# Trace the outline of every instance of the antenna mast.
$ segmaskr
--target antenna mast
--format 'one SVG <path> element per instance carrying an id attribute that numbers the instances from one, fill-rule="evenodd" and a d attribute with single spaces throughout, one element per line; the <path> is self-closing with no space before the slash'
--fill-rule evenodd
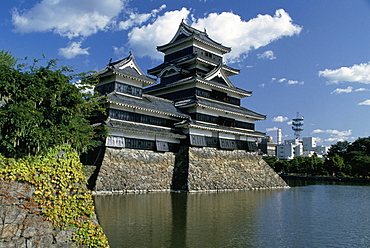
<path id="1" fill-rule="evenodd" d="M 303 123 L 304 117 L 302 116 L 303 117 L 299 117 L 299 112 L 297 112 L 297 117 L 293 119 L 291 120 L 293 120 L 292 124 L 292 128 L 294 132 L 295 138 L 299 140 L 300 140 L 301 132 L 302 130 L 303 132 L 303 128 L 301 127 L 305 124 Z"/>

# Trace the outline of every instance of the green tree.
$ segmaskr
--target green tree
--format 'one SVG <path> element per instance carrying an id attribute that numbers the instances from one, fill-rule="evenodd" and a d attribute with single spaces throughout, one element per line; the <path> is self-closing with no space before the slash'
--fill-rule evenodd
<path id="1" fill-rule="evenodd" d="M 352 168 L 352 175 L 358 177 L 363 177 L 365 178 L 370 176 L 370 156 L 365 155 L 354 155 L 352 158 L 351 162 Z"/>
<path id="2" fill-rule="evenodd" d="M 20 157 L 35 154 L 56 145 L 69 144 L 79 152 L 85 152 L 98 144 L 98 131 L 89 123 L 88 118 L 96 112 L 102 111 L 99 101 L 99 97 L 93 92 L 84 91 L 88 87 L 92 87 L 95 81 L 82 74 L 73 74 L 73 70 L 66 67 L 58 68 L 55 60 L 49 61 L 46 66 L 38 66 L 35 59 L 31 67 L 14 68 L 8 64 L 0 64 L 0 98 L 2 102 L 0 109 L 0 153 L 10 157 Z"/>
<path id="3" fill-rule="evenodd" d="M 342 168 L 349 167 L 350 167 L 350 161 L 351 159 L 348 153 L 349 153 L 349 148 L 351 144 L 350 142 L 346 141 L 338 141 L 338 142 L 332 145 L 331 146 L 329 149 L 327 158 L 329 159 L 333 157 L 336 154 L 343 158 L 345 165 L 348 165 Z"/>
<path id="4" fill-rule="evenodd" d="M 330 146 L 328 153 L 328 157 L 331 157 L 335 155 L 333 154 L 338 154 L 339 156 L 344 157 L 347 152 L 348 148 L 350 144 L 350 142 L 346 141 L 338 141 L 338 142 Z"/>
<path id="5" fill-rule="evenodd" d="M 323 161 L 322 159 L 318 157 L 316 153 L 315 153 L 310 157 L 306 157 L 304 158 L 303 167 L 303 172 L 313 175 L 323 174 Z"/>
<path id="6" fill-rule="evenodd" d="M 304 169 L 305 158 L 303 157 L 297 156 L 299 157 L 295 157 L 291 160 L 290 161 L 290 172 L 297 173 L 305 173 L 305 167 Z"/>
<path id="7" fill-rule="evenodd" d="M 18 61 L 18 59 L 14 58 L 11 52 L 7 51 L 6 52 L 3 48 L 0 52 L 0 65 L 5 65 L 10 67 L 14 67 Z"/>
<path id="8" fill-rule="evenodd" d="M 369 156 L 370 156 L 370 137 L 365 137 L 367 138 L 359 138 L 353 142 L 348 146 L 348 152 L 355 151 L 359 151 L 364 152 L 364 155 Z"/>
<path id="9" fill-rule="evenodd" d="M 291 165 L 289 161 L 287 160 L 279 160 L 279 161 L 275 163 L 276 172 L 277 171 L 284 173 L 288 173 L 291 172 Z"/>
<path id="10" fill-rule="evenodd" d="M 344 176 L 344 174 L 348 174 L 349 172 L 349 171 L 346 167 L 343 157 L 339 156 L 338 154 L 334 154 L 332 157 L 328 158 L 325 162 L 326 169 L 328 172 L 330 176 Z"/>
<path id="11" fill-rule="evenodd" d="M 262 159 L 273 169 L 277 172 L 280 172 L 276 170 L 278 169 L 276 167 L 275 169 L 275 164 L 280 160 L 275 156 L 263 156 Z"/>

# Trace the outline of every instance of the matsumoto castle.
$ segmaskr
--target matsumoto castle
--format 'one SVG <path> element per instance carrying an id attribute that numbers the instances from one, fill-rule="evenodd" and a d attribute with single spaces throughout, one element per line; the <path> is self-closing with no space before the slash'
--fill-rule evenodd
<path id="1" fill-rule="evenodd" d="M 225 65 L 223 61 L 223 55 L 231 51 L 231 49 L 211 39 L 206 33 L 195 29 L 182 22 L 177 32 L 169 43 L 156 48 L 164 54 L 164 63 L 148 70 L 149 74 L 158 78 L 159 82 L 154 78 L 146 75 L 135 62 L 134 56 L 130 54 L 127 58 L 111 63 L 99 72 L 100 83 L 96 86 L 96 90 L 108 97 L 109 106 L 104 124 L 109 128 L 109 135 L 105 143 L 106 147 L 119 147 L 160 151 L 177 151 L 180 144 L 198 147 L 212 147 L 222 149 L 240 149 L 248 151 L 256 151 L 256 139 L 266 135 L 255 130 L 255 121 L 264 120 L 266 116 L 240 106 L 240 99 L 253 94 L 249 91 L 235 87 L 229 79 L 230 76 L 237 75 L 240 71 Z"/>
<path id="2" fill-rule="evenodd" d="M 228 78 L 241 72 L 224 64 L 222 56 L 232 49 L 213 40 L 204 32 L 193 28 L 182 22 L 170 43 L 156 47 L 158 51 L 164 53 L 164 62 L 148 71 L 151 76 L 146 75 L 136 63 L 133 54 L 119 61 L 111 62 L 98 73 L 99 82 L 94 89 L 107 97 L 107 115 L 94 120 L 94 125 L 105 125 L 109 131 L 104 145 L 89 154 L 85 163 L 97 166 L 91 188 L 97 191 L 119 192 L 134 191 L 170 190 L 192 191 L 280 187 L 287 187 L 286 183 L 257 155 L 257 139 L 264 137 L 264 133 L 255 130 L 255 121 L 264 120 L 266 116 L 240 106 L 241 98 L 252 96 L 251 92 L 234 86 Z"/>

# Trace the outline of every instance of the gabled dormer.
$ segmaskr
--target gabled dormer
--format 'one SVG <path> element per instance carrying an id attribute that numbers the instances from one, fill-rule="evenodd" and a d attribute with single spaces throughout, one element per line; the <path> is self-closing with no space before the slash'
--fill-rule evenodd
<path id="1" fill-rule="evenodd" d="M 224 70 L 222 64 L 221 64 L 218 66 L 213 70 L 208 73 L 204 76 L 204 79 L 209 81 L 225 85 L 232 88 L 236 88 L 228 78 L 225 71 Z"/>
<path id="2" fill-rule="evenodd" d="M 157 47 L 157 50 L 166 54 L 166 55 L 171 53 L 175 51 L 180 51 L 179 47 L 183 47 L 183 48 L 191 46 L 195 46 L 203 49 L 212 53 L 214 53 L 220 56 L 231 51 L 230 47 L 223 46 L 222 44 L 215 41 L 209 37 L 206 31 L 201 31 L 194 28 L 186 24 L 183 20 L 179 26 L 179 28 L 174 36 L 169 43 Z"/>
<path id="3" fill-rule="evenodd" d="M 114 62 L 110 61 L 108 65 L 98 72 L 99 84 L 94 88 L 98 91 L 103 94 L 107 94 L 113 92 L 129 95 L 136 97 L 142 97 L 142 88 L 156 83 L 156 79 L 150 77 L 144 74 L 137 64 L 131 52 L 127 58 Z"/>

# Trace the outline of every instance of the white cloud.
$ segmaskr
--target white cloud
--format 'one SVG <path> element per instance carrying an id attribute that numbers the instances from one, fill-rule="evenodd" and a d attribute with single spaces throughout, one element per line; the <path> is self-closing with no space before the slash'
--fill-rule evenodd
<path id="1" fill-rule="evenodd" d="M 281 83 L 285 83 L 287 85 L 303 85 L 304 83 L 304 81 L 291 80 L 286 78 L 276 79 L 277 78 L 272 78 L 271 82 L 277 81 L 277 82 Z"/>
<path id="2" fill-rule="evenodd" d="M 299 25 L 294 24 L 290 16 L 282 9 L 277 10 L 274 16 L 266 15 L 259 15 L 255 18 L 248 21 L 242 20 L 240 16 L 230 12 L 214 13 L 209 13 L 206 17 L 197 19 L 190 15 L 190 10 L 183 8 L 181 10 L 169 11 L 158 17 L 153 23 L 140 27 L 136 27 L 131 30 L 129 34 L 129 44 L 138 56 L 149 56 L 156 59 L 160 59 L 164 56 L 160 54 L 153 48 L 169 42 L 176 32 L 179 25 L 182 19 L 192 19 L 192 27 L 202 30 L 206 29 L 209 36 L 216 41 L 221 43 L 226 46 L 232 47 L 232 51 L 225 55 L 225 59 L 234 62 L 243 59 L 251 49 L 257 49 L 266 45 L 285 36 L 292 36 L 300 33 L 302 29 Z"/>
<path id="3" fill-rule="evenodd" d="M 365 91 L 369 91 L 369 89 L 363 88 L 359 88 L 355 90 L 356 92 Z"/>
<path id="4" fill-rule="evenodd" d="M 316 129 L 311 133 L 325 133 L 341 136 L 348 136 L 352 134 L 352 130 L 343 131 L 328 129 L 326 130 Z"/>
<path id="5" fill-rule="evenodd" d="M 369 89 L 363 88 L 354 89 L 352 86 L 348 86 L 347 88 L 338 88 L 331 92 L 331 94 L 335 94 L 348 93 L 356 92 L 369 91 Z"/>
<path id="6" fill-rule="evenodd" d="M 277 131 L 279 128 L 275 126 L 272 128 L 266 128 L 266 132 Z"/>
<path id="7" fill-rule="evenodd" d="M 73 0 L 43 0 L 26 12 L 20 13 L 18 10 L 14 10 L 12 17 L 12 21 L 15 27 L 15 31 L 21 33 L 44 32 L 49 32 L 51 31 L 60 35 L 61 36 L 70 38 L 82 36 L 86 37 L 99 31 L 105 30 L 111 23 L 114 18 L 123 10 L 125 0 L 81 0 L 77 1 Z"/>
<path id="8" fill-rule="evenodd" d="M 117 30 L 129 30 L 128 41 L 125 47 L 132 49 L 137 56 L 147 56 L 158 59 L 162 59 L 163 55 L 157 52 L 155 47 L 169 42 L 175 33 L 182 19 L 191 21 L 192 26 L 201 30 L 206 29 L 210 37 L 228 47 L 232 47 L 232 51 L 224 56 L 226 60 L 233 62 L 244 59 L 251 49 L 257 49 L 286 36 L 292 36 L 300 33 L 303 28 L 293 23 L 289 14 L 282 9 L 276 10 L 275 15 L 259 15 L 255 18 L 248 21 L 242 20 L 240 16 L 231 12 L 211 13 L 203 18 L 196 18 L 190 15 L 190 9 L 184 8 L 180 10 L 168 11 L 161 15 L 157 14 L 167 6 L 164 4 L 148 13 L 138 13 L 125 9 L 125 4 L 129 0 L 81 0 L 77 1 L 71 0 L 41 0 L 30 9 L 23 11 L 15 9 L 12 15 L 12 22 L 14 26 L 14 31 L 22 33 L 43 32 L 53 32 L 59 35 L 70 39 L 87 37 L 100 31 Z M 275 57 L 272 51 L 266 51 L 258 56 L 267 59 L 274 59 Z M 119 15 L 125 11 L 128 16 L 126 20 L 118 22 Z"/>
<path id="9" fill-rule="evenodd" d="M 325 130 L 320 129 L 316 129 L 311 132 L 314 134 L 326 134 L 330 135 L 330 137 L 323 140 L 327 142 L 335 142 L 348 140 L 350 137 L 348 136 L 352 135 L 352 130 L 350 130 L 342 131 L 329 129 Z"/>
<path id="10" fill-rule="evenodd" d="M 269 50 L 261 54 L 257 54 L 257 57 L 260 59 L 264 59 L 273 60 L 277 58 L 274 55 L 273 51 Z"/>
<path id="11" fill-rule="evenodd" d="M 342 67 L 336 70 L 326 69 L 322 71 L 319 71 L 318 75 L 321 77 L 325 77 L 328 80 L 327 83 L 338 84 L 336 83 L 349 82 L 355 82 L 367 84 L 370 84 L 370 62 L 366 63 L 356 64 L 350 67 Z"/>
<path id="12" fill-rule="evenodd" d="M 141 14 L 132 12 L 129 14 L 129 19 L 122 21 L 118 23 L 118 26 L 120 30 L 127 30 L 130 28 L 131 28 L 136 25 L 140 25 L 147 21 L 152 17 L 152 18 L 157 16 L 158 12 L 166 8 L 166 5 L 164 4 L 162 5 L 161 5 L 159 9 L 154 9 L 149 13 L 145 13 Z"/>
<path id="13" fill-rule="evenodd" d="M 128 37 L 129 41 L 128 44 L 133 50 L 136 55 L 141 57 L 146 56 L 156 59 L 162 59 L 163 55 L 156 50 L 156 46 L 165 44 L 169 42 L 176 32 L 182 19 L 186 19 L 189 15 L 190 11 L 183 7 L 181 10 L 170 11 L 166 12 L 162 16 L 158 16 L 154 23 L 150 24 L 140 27 L 134 27 L 129 33 Z"/>
<path id="14" fill-rule="evenodd" d="M 288 80 L 287 83 L 289 85 L 302 85 L 305 83 L 302 81 L 292 80 Z"/>
<path id="15" fill-rule="evenodd" d="M 289 118 L 288 117 L 278 116 L 276 117 L 274 117 L 272 121 L 277 122 L 283 122 L 288 120 Z"/>
<path id="16" fill-rule="evenodd" d="M 232 51 L 228 54 L 224 55 L 226 59 L 233 62 L 243 59 L 251 49 L 257 49 L 266 45 L 285 36 L 292 36 L 301 32 L 303 28 L 293 23 L 292 19 L 285 10 L 281 9 L 275 11 L 275 16 L 265 15 L 259 15 L 255 18 L 248 21 L 242 20 L 240 16 L 230 12 L 215 13 L 211 13 L 204 18 L 200 18 L 191 25 L 198 29 L 203 30 L 205 27 L 210 37 L 226 46 L 232 47 Z"/>
<path id="17" fill-rule="evenodd" d="M 333 92 L 330 93 L 333 94 L 347 93 L 351 93 L 353 91 L 353 87 L 350 86 L 344 89 L 340 88 L 335 89 Z"/>
<path id="18" fill-rule="evenodd" d="M 87 55 L 89 54 L 88 49 L 90 48 L 81 48 L 81 42 L 73 42 L 67 47 L 63 48 L 59 48 L 59 55 L 69 59 L 76 57 L 78 55 Z"/>
<path id="19" fill-rule="evenodd" d="M 370 100 L 366 100 L 362 102 L 357 105 L 369 105 L 370 107 Z"/>

